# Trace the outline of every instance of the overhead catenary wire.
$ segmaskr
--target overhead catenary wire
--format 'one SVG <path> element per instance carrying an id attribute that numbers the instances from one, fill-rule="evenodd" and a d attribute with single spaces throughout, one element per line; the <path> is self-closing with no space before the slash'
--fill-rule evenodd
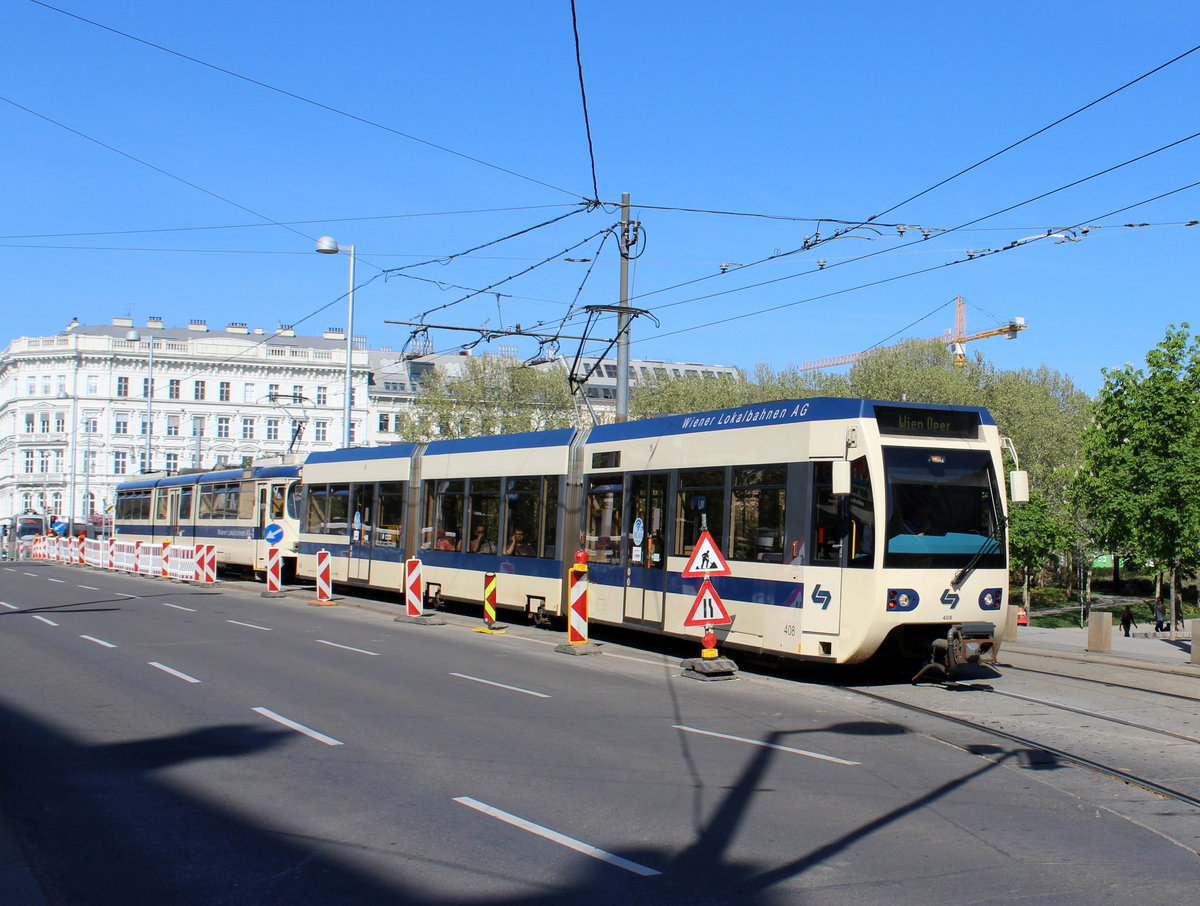
<path id="1" fill-rule="evenodd" d="M 40 0 L 28 0 L 36 5 L 162 52 L 304 103 L 480 165 L 577 198 L 583 198 L 582 193 L 577 193 L 419 137 L 369 119 L 242 74 L 131 34 L 77 14 L 51 5 Z"/>
<path id="2" fill-rule="evenodd" d="M 571 14 L 574 38 L 574 42 L 582 108 L 590 162 L 593 187 L 593 194 L 592 199 L 595 205 L 600 205 L 594 146 L 591 131 L 582 61 L 577 12 L 575 0 L 571 0 Z"/>

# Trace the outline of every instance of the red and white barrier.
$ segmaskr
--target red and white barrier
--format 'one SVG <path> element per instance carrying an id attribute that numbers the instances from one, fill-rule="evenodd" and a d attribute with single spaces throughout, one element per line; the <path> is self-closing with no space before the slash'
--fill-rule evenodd
<path id="1" fill-rule="evenodd" d="M 584 645 L 588 643 L 588 568 L 586 563 L 576 563 L 570 568 L 569 580 L 568 644 L 573 645 Z"/>
<path id="2" fill-rule="evenodd" d="M 165 576 L 173 580 L 189 582 L 197 581 L 197 560 L 199 548 L 194 546 L 171 545 L 168 556 L 164 558 L 164 564 L 166 569 Z"/>
<path id="3" fill-rule="evenodd" d="M 272 546 L 268 550 L 266 577 L 266 593 L 270 595 L 278 595 L 281 591 L 281 552 L 279 548 Z"/>
<path id="4" fill-rule="evenodd" d="M 414 558 L 405 561 L 405 571 L 406 575 L 405 590 L 406 614 L 411 617 L 423 616 L 422 573 L 422 560 Z"/>
<path id="5" fill-rule="evenodd" d="M 316 588 L 317 596 L 316 603 L 326 604 L 332 601 L 331 560 L 330 551 L 322 550 L 316 553 L 317 563 Z"/>

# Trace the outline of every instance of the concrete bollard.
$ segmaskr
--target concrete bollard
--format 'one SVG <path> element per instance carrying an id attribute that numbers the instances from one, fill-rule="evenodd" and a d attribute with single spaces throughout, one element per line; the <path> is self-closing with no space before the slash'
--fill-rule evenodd
<path id="1" fill-rule="evenodd" d="M 1086 651 L 1102 653 L 1110 652 L 1112 648 L 1112 640 L 1114 617 L 1112 613 L 1105 611 L 1093 611 L 1090 615 L 1088 621 L 1088 633 Z"/>
<path id="2" fill-rule="evenodd" d="M 1003 608 L 1004 621 L 1001 629 L 1000 641 L 1014 642 L 1017 641 L 1017 626 L 1018 606 L 1013 603 Z"/>
<path id="3" fill-rule="evenodd" d="M 1200 619 L 1195 619 L 1184 622 L 1189 633 L 1191 640 L 1190 664 L 1200 665 L 1200 646 L 1196 645 L 1200 637 Z"/>

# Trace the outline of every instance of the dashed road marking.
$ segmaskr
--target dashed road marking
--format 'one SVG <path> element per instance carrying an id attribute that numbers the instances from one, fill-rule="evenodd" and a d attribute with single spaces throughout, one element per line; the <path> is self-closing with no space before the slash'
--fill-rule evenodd
<path id="1" fill-rule="evenodd" d="M 310 737 L 331 746 L 343 745 L 342 742 L 282 716 L 268 709 L 261 707 L 254 707 L 253 711 L 270 719 Z"/>
<path id="2" fill-rule="evenodd" d="M 171 603 L 165 602 L 160 602 L 163 606 L 175 609 L 191 612 L 197 612 L 195 609 Z"/>
<path id="3" fill-rule="evenodd" d="M 81 638 L 95 643 L 107 648 L 114 648 L 118 647 L 117 645 L 89 635 L 81 634 Z"/>
<path id="4" fill-rule="evenodd" d="M 792 754 L 796 754 L 850 766 L 860 765 L 860 762 L 851 761 L 823 754 L 786 746 L 720 733 L 679 725 L 673 725 L 672 728 L 686 732 L 777 750 Z"/>
<path id="5" fill-rule="evenodd" d="M 264 631 L 271 631 L 271 627 L 266 627 L 231 619 L 227 619 L 226 622 L 237 625 Z"/>
<path id="6" fill-rule="evenodd" d="M 190 683 L 197 684 L 201 683 L 202 681 L 183 672 L 176 670 L 158 662 L 148 662 L 149 665 L 153 667 Z"/>
<path id="7" fill-rule="evenodd" d="M 452 673 L 450 675 L 475 682 L 492 686 L 532 696 L 543 698 L 550 698 L 550 695 L 522 688 L 488 680 L 473 676 L 459 673 Z"/>
<path id="8" fill-rule="evenodd" d="M 48 625 L 58 627 L 60 624 L 48 618 L 38 615 L 33 615 L 33 618 L 42 622 Z"/>
<path id="9" fill-rule="evenodd" d="M 317 642 L 322 644 L 372 656 L 380 656 L 379 653 L 340 644 L 329 641 L 317 639 Z"/>

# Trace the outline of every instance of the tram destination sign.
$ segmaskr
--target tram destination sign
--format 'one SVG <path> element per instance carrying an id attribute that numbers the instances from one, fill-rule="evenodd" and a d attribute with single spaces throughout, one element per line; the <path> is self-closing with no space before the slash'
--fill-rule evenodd
<path id="1" fill-rule="evenodd" d="M 980 425 L 979 411 L 969 410 L 961 411 L 902 407 L 875 406 L 875 414 L 881 434 L 912 436 L 916 435 L 958 438 L 978 438 Z"/>

